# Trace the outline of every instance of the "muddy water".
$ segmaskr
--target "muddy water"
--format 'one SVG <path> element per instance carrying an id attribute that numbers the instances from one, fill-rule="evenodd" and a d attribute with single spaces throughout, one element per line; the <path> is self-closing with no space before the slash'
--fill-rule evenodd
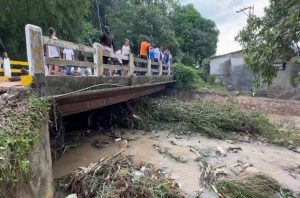
<path id="1" fill-rule="evenodd" d="M 140 131 L 135 132 L 127 131 L 124 135 L 125 138 L 136 138 L 132 141 L 128 141 L 128 147 L 125 154 L 133 155 L 135 161 L 141 161 L 153 163 L 158 167 L 163 169 L 179 182 L 183 190 L 191 197 L 195 197 L 196 192 L 200 190 L 200 186 L 199 182 L 200 172 L 198 162 L 195 161 L 196 155 L 189 150 L 190 146 L 197 147 L 199 152 L 208 156 L 206 160 L 213 166 L 225 165 L 229 166 L 236 163 L 238 160 L 252 164 L 257 169 L 261 172 L 271 175 L 275 179 L 283 185 L 288 187 L 296 192 L 300 192 L 300 170 L 296 168 L 300 165 L 300 154 L 295 153 L 284 148 L 271 145 L 266 145 L 259 143 L 235 143 L 217 140 L 198 135 L 188 136 L 182 136 L 182 139 L 177 139 L 174 135 L 170 134 L 166 131 L 160 132 L 153 134 L 144 134 Z M 53 165 L 53 176 L 57 178 L 70 173 L 78 167 L 87 166 L 92 162 L 116 153 L 125 147 L 126 142 L 122 141 L 116 142 L 111 137 L 103 136 L 95 136 L 87 140 L 78 147 L 68 151 Z M 160 153 L 154 149 L 153 144 L 157 144 L 169 148 L 169 152 L 176 155 L 181 156 L 188 162 L 186 163 L 178 162 L 166 155 Z M 243 149 L 237 153 L 226 152 L 227 157 L 220 157 L 216 155 L 215 151 L 218 146 L 225 150 L 229 147 L 240 147 Z M 98 149 L 90 145 L 97 139 L 107 140 L 112 143 L 106 145 L 102 148 Z M 211 197 L 217 197 L 212 193 L 206 192 L 200 196 L 206 198 Z M 234 176 L 233 172 L 228 168 L 224 168 L 230 175 Z M 290 175 L 289 170 L 293 170 L 293 176 Z M 172 140 L 176 145 L 170 144 Z"/>

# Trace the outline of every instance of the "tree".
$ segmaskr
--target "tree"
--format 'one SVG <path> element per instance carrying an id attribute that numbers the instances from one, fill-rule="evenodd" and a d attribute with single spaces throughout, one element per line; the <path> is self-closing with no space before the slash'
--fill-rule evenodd
<path id="1" fill-rule="evenodd" d="M 174 56 L 179 53 L 179 45 L 175 37 L 175 33 L 172 27 L 172 21 L 167 17 L 167 13 L 158 6 L 150 2 L 147 4 L 144 2 L 136 1 L 132 1 L 121 1 L 116 5 L 109 10 L 107 15 L 108 23 L 114 36 L 117 46 L 121 47 L 125 39 L 129 39 L 132 43 L 133 52 L 137 52 L 139 47 L 139 43 L 146 37 L 150 38 L 151 44 L 154 46 L 162 45 L 169 48 Z"/>
<path id="2" fill-rule="evenodd" d="M 256 87 L 258 87 L 261 82 L 271 84 L 273 79 L 277 76 L 278 70 L 273 66 L 273 62 L 277 59 L 288 60 L 295 56 L 295 60 L 300 59 L 296 57 L 295 51 L 299 51 L 298 43 L 300 38 L 300 4 L 299 0 L 271 0 L 269 7 L 265 9 L 265 16 L 261 18 L 253 15 L 249 17 L 247 24 L 239 33 L 236 39 L 243 47 L 245 54 L 245 61 L 248 67 L 252 70 L 256 77 Z"/>
<path id="3" fill-rule="evenodd" d="M 200 62 L 204 59 L 209 57 L 215 54 L 216 50 L 219 32 L 216 27 L 215 23 L 208 19 L 203 18 L 200 13 L 196 10 L 192 4 L 184 6 L 177 6 L 171 15 L 177 39 L 180 45 L 180 49 L 185 53 L 194 57 L 195 63 Z"/>
<path id="4" fill-rule="evenodd" d="M 26 58 L 25 37 L 25 33 L 24 28 L 26 24 L 30 23 L 41 27 L 46 35 L 49 27 L 54 27 L 57 31 L 59 38 L 76 42 L 78 40 L 87 42 L 90 40 L 86 38 L 86 33 L 95 33 L 94 27 L 86 20 L 86 16 L 89 11 L 90 5 L 89 1 L 74 0 L 70 1 L 58 0 L 53 0 L 49 1 L 43 0 L 11 0 L 1 4 L 0 21 L 0 37 L 3 39 L 7 46 L 10 56 L 16 59 L 24 60 Z"/>

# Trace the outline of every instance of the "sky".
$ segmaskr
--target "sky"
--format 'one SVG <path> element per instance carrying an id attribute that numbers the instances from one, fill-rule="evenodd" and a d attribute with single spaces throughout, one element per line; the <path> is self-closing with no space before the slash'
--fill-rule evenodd
<path id="1" fill-rule="evenodd" d="M 236 51 L 241 49 L 240 45 L 234 40 L 235 37 L 238 33 L 246 24 L 247 16 L 242 13 L 236 13 L 236 11 L 249 6 L 254 6 L 254 14 L 258 16 L 264 16 L 264 7 L 269 6 L 269 0 L 179 0 L 183 5 L 188 4 L 193 4 L 203 17 L 213 20 L 216 24 L 220 32 L 218 46 L 216 55 L 220 55 L 231 52 Z"/>

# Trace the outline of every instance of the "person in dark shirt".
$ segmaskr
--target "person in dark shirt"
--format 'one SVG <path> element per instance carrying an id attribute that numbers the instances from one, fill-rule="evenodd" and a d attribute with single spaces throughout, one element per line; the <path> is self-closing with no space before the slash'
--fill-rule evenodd
<path id="1" fill-rule="evenodd" d="M 107 47 L 112 48 L 113 51 L 115 49 L 114 38 L 113 40 L 113 35 L 110 34 L 109 27 L 107 26 L 104 27 L 104 32 L 100 37 L 100 41 L 102 45 Z"/>
<path id="2" fill-rule="evenodd" d="M 8 58 L 8 55 L 5 47 L 0 37 L 0 57 Z"/>
<path id="3" fill-rule="evenodd" d="M 115 46 L 113 36 L 110 32 L 109 29 L 109 27 L 107 26 L 104 27 L 104 32 L 100 37 L 100 42 L 102 46 L 103 50 L 103 51 L 114 52 Z M 103 56 L 103 62 L 104 64 L 108 64 L 109 57 L 105 56 Z M 111 70 L 109 70 L 109 75 L 112 75 Z"/>

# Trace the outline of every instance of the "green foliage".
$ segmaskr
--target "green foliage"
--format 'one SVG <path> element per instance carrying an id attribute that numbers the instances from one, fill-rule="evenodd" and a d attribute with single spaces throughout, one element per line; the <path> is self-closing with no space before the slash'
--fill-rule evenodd
<path id="1" fill-rule="evenodd" d="M 210 59 L 204 59 L 202 62 L 201 66 L 199 70 L 198 74 L 200 77 L 202 79 L 207 82 L 208 80 L 209 73 L 210 63 Z"/>
<path id="2" fill-rule="evenodd" d="M 199 76 L 197 75 L 197 71 L 191 67 L 182 64 L 178 64 L 178 63 L 174 65 L 174 79 L 175 77 L 177 87 L 182 88 L 187 88 L 192 87 L 195 82 L 199 79 Z"/>
<path id="3" fill-rule="evenodd" d="M 176 39 L 174 30 L 172 29 L 172 25 L 170 20 L 167 15 L 167 11 L 158 6 L 150 1 L 150 2 L 145 4 L 134 1 L 119 1 L 119 3 L 112 6 L 107 10 L 107 20 L 108 24 L 111 28 L 111 31 L 114 36 L 116 43 L 117 47 L 121 48 L 125 39 L 130 39 L 132 46 L 132 50 L 134 53 L 138 52 L 140 42 L 146 37 L 150 38 L 151 44 L 155 47 L 162 45 L 170 49 L 173 55 L 177 55 L 179 51 L 179 44 Z"/>
<path id="4" fill-rule="evenodd" d="M 48 35 L 48 28 L 53 27 L 57 30 L 58 38 L 75 42 L 82 41 L 86 42 L 90 39 L 94 39 L 95 28 L 86 20 L 86 15 L 88 14 L 90 6 L 90 1 L 74 0 L 70 1 L 58 0 L 53 0 L 49 1 L 43 0 L 32 0 L 28 1 L 10 0 L 3 3 L 1 3 L 0 22 L 0 37 L 7 46 L 10 57 L 16 59 L 25 60 L 26 56 L 25 39 L 25 33 L 24 28 L 26 24 L 30 23 L 39 26 L 43 29 L 44 35 Z M 91 38 L 86 38 L 90 34 L 92 34 Z"/>
<path id="5" fill-rule="evenodd" d="M 142 118 L 138 121 L 143 123 L 136 126 L 147 128 L 171 129 L 178 133 L 187 134 L 193 132 L 206 134 L 212 137 L 223 139 L 224 138 L 229 138 L 232 133 L 233 132 L 243 133 L 242 132 L 250 133 L 254 135 L 262 135 L 276 133 L 276 127 L 269 123 L 267 119 L 260 114 L 254 113 L 247 114 L 238 110 L 236 106 L 229 104 L 222 105 L 200 100 L 189 102 L 184 102 L 171 98 L 163 97 L 156 99 L 151 99 L 145 103 L 135 106 L 136 110 L 132 113 Z"/>
<path id="6" fill-rule="evenodd" d="M 210 75 L 208 78 L 208 83 L 209 85 L 213 85 L 214 84 L 216 80 L 216 76 L 214 75 Z"/>
<path id="7" fill-rule="evenodd" d="M 1 128 L 0 137 L 0 186 L 12 185 L 16 182 L 28 176 L 32 175 L 31 172 L 30 162 L 27 157 L 28 154 L 40 136 L 44 122 L 42 121 L 47 121 L 49 105 L 48 102 L 43 99 L 38 98 L 34 96 L 30 96 L 30 97 L 14 105 L 5 104 L 1 103 L 0 123 Z M 3 190 L 1 187 L 0 190 L 3 194 Z"/>
<path id="8" fill-rule="evenodd" d="M 239 178 L 234 180 L 230 180 L 226 179 L 222 180 L 217 183 L 217 188 L 222 197 L 243 198 L 273 198 L 278 197 L 276 198 L 290 197 L 294 197 L 292 192 L 291 191 L 284 189 L 282 191 L 282 188 L 278 182 L 272 178 L 266 175 L 260 174 L 256 174 L 243 178 Z M 291 195 L 292 196 L 288 196 L 288 191 Z"/>
<path id="9" fill-rule="evenodd" d="M 196 10 L 192 4 L 184 6 L 179 6 L 175 7 L 175 10 L 171 13 L 171 17 L 175 31 L 177 40 L 178 40 L 181 49 L 184 53 L 192 55 L 195 61 L 194 65 L 197 60 L 200 64 L 203 59 L 207 58 L 215 54 L 216 50 L 219 32 L 214 22 L 208 19 L 203 18 L 200 13 Z"/>
<path id="10" fill-rule="evenodd" d="M 300 17 L 300 2 L 296 0 L 284 0 L 280 1 L 276 0 L 270 0 L 270 6 L 266 10 L 266 15 L 261 18 L 254 16 L 249 17 L 247 26 L 240 32 L 236 38 L 243 47 L 246 55 L 245 60 L 246 64 L 251 68 L 256 77 L 256 87 L 258 87 L 261 82 L 271 84 L 273 79 L 277 76 L 277 69 L 273 66 L 273 62 L 278 58 L 284 60 L 288 60 L 295 55 L 291 47 L 299 48 L 297 45 L 300 39 L 299 25 Z"/>
<path id="11" fill-rule="evenodd" d="M 181 63 L 185 65 L 189 65 L 188 66 L 194 67 L 196 62 L 194 57 L 188 54 L 183 54 L 183 56 L 181 60 Z"/>
<path id="12" fill-rule="evenodd" d="M 132 52 L 137 54 L 141 40 L 146 36 L 151 39 L 151 44 L 155 47 L 162 45 L 168 48 L 174 57 L 182 53 L 191 55 L 184 64 L 193 65 L 198 61 L 215 53 L 218 32 L 214 22 L 203 18 L 195 9 L 190 6 L 187 7 L 179 5 L 177 0 L 88 0 L 84 1 L 80 0 L 65 1 L 61 0 L 53 0 L 49 2 L 42 0 L 19 1 L 15 0 L 10 0 L 2 5 L 0 15 L 0 37 L 7 46 L 10 57 L 14 59 L 26 60 L 26 54 L 24 26 L 29 23 L 39 26 L 43 29 L 44 35 L 47 35 L 48 27 L 54 27 L 57 31 L 57 35 L 59 39 L 90 45 L 95 42 L 99 42 L 99 37 L 105 25 L 109 25 L 117 47 L 120 49 L 125 39 L 129 39 L 131 43 Z M 187 28 L 185 32 L 180 31 L 180 28 Z M 191 25 L 195 21 L 195 27 Z M 179 13 L 180 17 L 176 17 Z"/>

